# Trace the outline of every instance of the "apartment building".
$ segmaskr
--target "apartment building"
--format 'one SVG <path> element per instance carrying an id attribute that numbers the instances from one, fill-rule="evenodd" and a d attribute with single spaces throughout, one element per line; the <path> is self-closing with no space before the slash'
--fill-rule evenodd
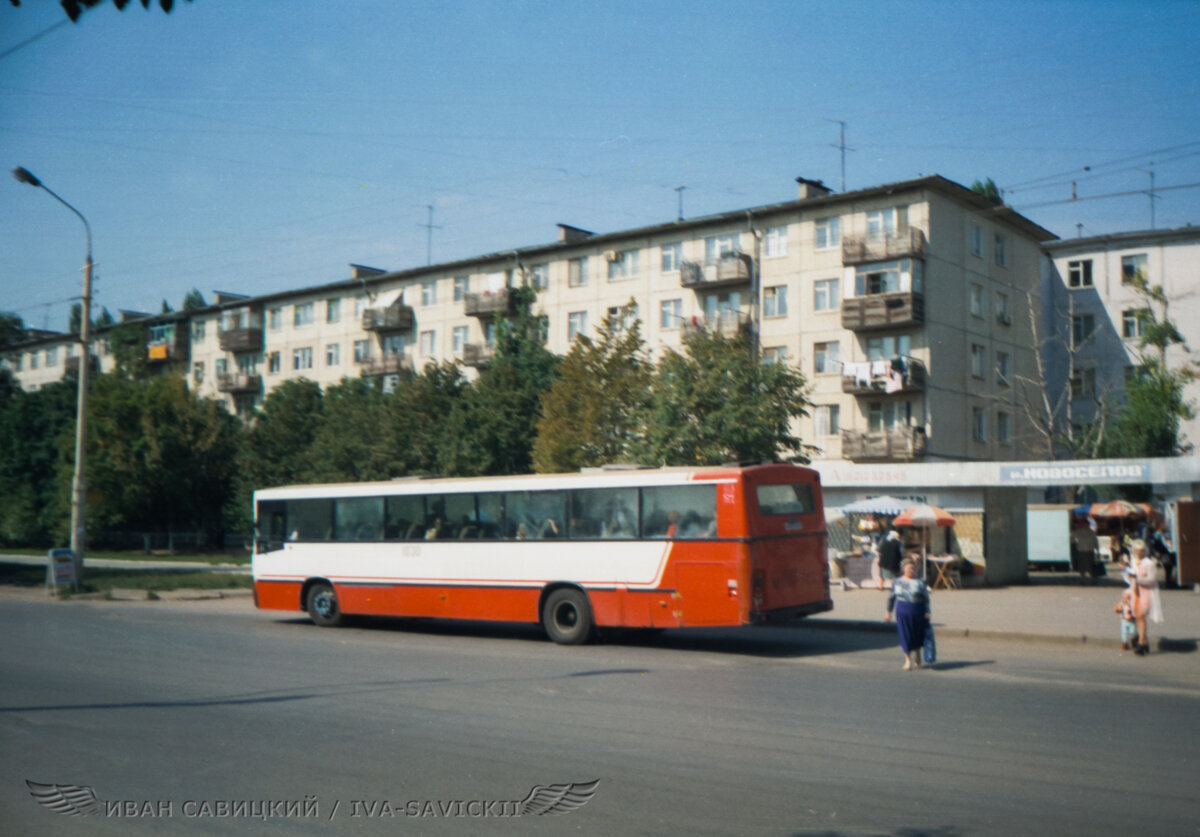
<path id="1" fill-rule="evenodd" d="M 186 335 L 189 383 L 202 395 L 225 399 L 232 409 L 244 415 L 281 381 L 302 376 L 327 386 L 346 377 L 369 376 L 387 388 L 398 376 L 432 361 L 453 360 L 475 369 L 487 362 L 494 346 L 496 318 L 512 311 L 512 288 L 533 287 L 549 350 L 565 355 L 578 334 L 590 334 L 607 314 L 633 302 L 652 356 L 680 347 L 688 328 L 753 329 L 767 358 L 797 365 L 811 381 L 812 414 L 797 428 L 805 441 L 821 448 L 821 458 L 866 462 L 1029 459 L 1034 442 L 1013 380 L 1035 374 L 1034 321 L 1040 314 L 1042 243 L 1056 236 L 1006 207 L 996 207 L 969 189 L 937 175 L 840 194 L 800 177 L 796 200 L 601 235 L 561 224 L 555 242 L 404 271 L 386 272 L 354 265 L 349 280 L 261 297 L 218 294 L 213 306 L 186 314 L 186 329 L 176 318 L 147 318 L 151 330 L 174 326 L 172 341 Z M 24 363 L 17 375 L 26 387 L 43 381 Z M 26 346 L 26 359 L 63 341 Z"/>
<path id="2" fill-rule="evenodd" d="M 1125 382 L 1142 364 L 1140 345 L 1143 323 L 1137 312 L 1148 304 L 1130 282 L 1136 276 L 1143 276 L 1151 286 L 1161 286 L 1169 302 L 1168 314 L 1192 351 L 1200 346 L 1200 229 L 1186 227 L 1177 229 L 1140 231 L 1057 241 L 1046 245 L 1043 309 L 1045 333 L 1063 335 L 1049 348 L 1052 353 L 1050 388 L 1055 392 L 1070 390 L 1076 421 L 1091 420 L 1101 403 L 1118 404 L 1123 397 Z M 1183 438 L 1193 444 L 1200 440 L 1200 418 L 1192 418 L 1181 425 Z M 1167 353 L 1168 366 L 1176 367 L 1193 357 L 1178 346 Z M 1185 391 L 1185 397 L 1193 403 L 1200 399 L 1200 383 L 1193 382 Z"/>

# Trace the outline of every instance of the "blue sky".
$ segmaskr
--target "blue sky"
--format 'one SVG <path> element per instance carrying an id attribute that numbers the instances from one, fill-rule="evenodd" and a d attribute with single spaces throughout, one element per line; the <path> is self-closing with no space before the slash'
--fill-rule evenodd
<path id="1" fill-rule="evenodd" d="M 164 299 L 178 309 L 187 290 L 264 293 L 346 279 L 350 262 L 398 270 L 426 264 L 428 206 L 433 205 L 432 257 L 435 262 L 553 241 L 559 221 L 600 233 L 672 220 L 682 185 L 685 215 L 694 216 L 792 199 L 797 175 L 841 186 L 838 119 L 846 122 L 847 190 L 937 173 L 962 183 L 992 176 L 1015 208 L 1063 237 L 1150 228 L 1149 172 L 1154 171 L 1156 227 L 1200 223 L 1200 5 L 1192 2 L 647 2 L 444 2 L 289 0 L 181 0 L 170 15 L 132 3 L 122 12 L 107 4 L 69 25 L 56 2 L 25 0 L 19 8 L 0 2 L 0 168 L 26 167 L 86 215 L 93 229 L 97 306 L 158 312 Z M 81 292 L 83 225 L 50 197 L 5 175 L 0 182 L 0 310 L 17 311 L 31 326 L 65 329 L 70 303 Z"/>

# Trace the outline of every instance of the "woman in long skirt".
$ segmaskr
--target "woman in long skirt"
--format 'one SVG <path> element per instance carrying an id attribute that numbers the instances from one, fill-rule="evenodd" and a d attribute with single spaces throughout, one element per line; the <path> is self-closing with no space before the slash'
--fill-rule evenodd
<path id="1" fill-rule="evenodd" d="M 930 591 L 924 580 L 917 577 L 916 562 L 909 558 L 901 564 L 902 576 L 894 581 L 885 619 L 890 621 L 894 610 L 900 645 L 905 658 L 903 669 L 907 671 L 921 664 L 921 654 L 925 640 L 926 628 L 930 620 Z"/>

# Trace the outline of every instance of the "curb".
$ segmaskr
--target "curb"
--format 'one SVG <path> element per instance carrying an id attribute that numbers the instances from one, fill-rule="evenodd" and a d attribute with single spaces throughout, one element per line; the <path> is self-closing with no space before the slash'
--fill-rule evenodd
<path id="1" fill-rule="evenodd" d="M 966 628 L 956 628 L 934 623 L 934 627 L 939 638 L 972 638 L 976 639 L 1053 644 L 1084 644 L 1106 648 L 1120 648 L 1121 644 L 1119 640 L 1109 637 L 1097 637 L 1085 635 L 1061 635 L 982 630 Z M 856 631 L 878 633 L 895 633 L 894 623 L 880 621 L 820 619 L 800 621 L 796 626 L 813 630 Z"/>

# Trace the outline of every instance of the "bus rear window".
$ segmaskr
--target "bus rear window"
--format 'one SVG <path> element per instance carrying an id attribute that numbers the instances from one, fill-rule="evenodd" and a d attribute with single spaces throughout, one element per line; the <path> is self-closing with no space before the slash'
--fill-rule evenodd
<path id="1" fill-rule="evenodd" d="M 760 485 L 755 490 L 760 513 L 766 515 L 783 515 L 810 514 L 816 510 L 813 487 L 811 483 L 792 483 L 794 484 Z"/>

